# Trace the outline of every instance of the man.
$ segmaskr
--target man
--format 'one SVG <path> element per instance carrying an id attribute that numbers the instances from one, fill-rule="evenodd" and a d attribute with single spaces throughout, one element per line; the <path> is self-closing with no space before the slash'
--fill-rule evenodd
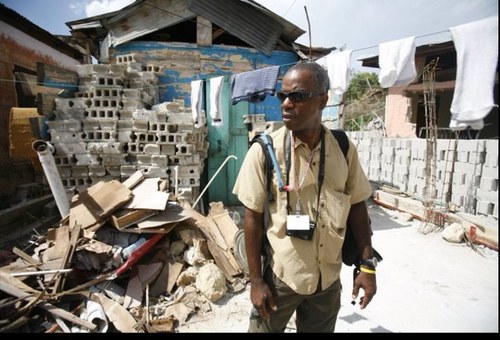
<path id="1" fill-rule="evenodd" d="M 297 332 L 333 332 L 340 307 L 340 271 L 342 264 L 341 251 L 348 214 L 362 259 L 367 260 L 354 280 L 353 299 L 357 297 L 360 287 L 365 291 L 360 303 L 362 309 L 366 307 L 376 292 L 375 267 L 368 262 L 373 256 L 368 215 L 365 201 L 372 193 L 371 187 L 359 163 L 356 149 L 351 142 L 347 156 L 347 162 L 335 137 L 321 122 L 322 111 L 327 102 L 329 84 L 327 71 L 315 62 L 301 62 L 290 68 L 283 78 L 281 91 L 276 94 L 280 102 L 284 126 L 271 134 L 282 177 L 286 184 L 284 191 L 277 190 L 276 179 L 271 187 L 274 200 L 267 202 L 263 150 L 256 142 L 247 153 L 234 187 L 233 192 L 245 207 L 244 224 L 245 242 L 251 287 L 250 297 L 254 307 L 250 321 L 249 332 L 282 332 L 295 311 Z M 268 204 L 269 222 L 265 231 L 264 222 L 265 204 Z M 265 263 L 261 263 L 261 255 L 265 249 L 268 254 Z"/>

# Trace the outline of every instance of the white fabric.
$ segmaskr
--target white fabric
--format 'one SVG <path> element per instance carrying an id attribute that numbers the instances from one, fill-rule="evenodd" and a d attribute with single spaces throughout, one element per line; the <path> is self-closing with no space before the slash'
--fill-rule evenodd
<path id="1" fill-rule="evenodd" d="M 417 75 L 415 65 L 415 54 L 416 48 L 415 41 L 415 37 L 410 37 L 408 38 L 382 43 L 379 46 L 379 65 L 380 69 L 379 76 L 379 82 L 383 88 L 386 88 L 394 86 L 405 86 L 411 83 Z"/>
<path id="2" fill-rule="evenodd" d="M 211 119 L 211 126 L 223 126 L 222 113 L 222 106 L 221 95 L 222 87 L 224 76 L 219 77 L 211 78 L 210 81 L 210 112 L 209 112 Z"/>
<path id="3" fill-rule="evenodd" d="M 450 129 L 462 130 L 469 126 L 475 129 L 481 129 L 483 125 L 483 119 L 491 110 L 494 106 L 494 98 L 493 93 L 498 56 L 498 16 L 497 16 L 450 28 L 451 33 L 457 53 L 457 74 L 454 94 L 450 110 L 451 114 Z"/>
<path id="4" fill-rule="evenodd" d="M 350 79 L 350 66 L 351 60 L 352 50 L 346 50 L 336 53 L 331 53 L 326 57 L 328 74 L 330 83 L 330 88 L 333 94 L 337 95 L 341 95 L 347 91 L 349 85 Z"/>
<path id="5" fill-rule="evenodd" d="M 191 82 L 191 106 L 193 122 L 195 123 L 195 126 L 199 127 L 201 122 L 201 111 L 202 99 L 201 94 L 202 96 L 201 88 L 202 90 L 202 80 L 194 80 L 192 81 Z"/>

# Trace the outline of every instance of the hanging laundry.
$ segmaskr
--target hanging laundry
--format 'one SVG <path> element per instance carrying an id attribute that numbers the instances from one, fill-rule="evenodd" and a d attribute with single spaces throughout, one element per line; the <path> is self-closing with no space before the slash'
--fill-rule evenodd
<path id="1" fill-rule="evenodd" d="M 211 126 L 222 126 L 223 124 L 222 106 L 221 95 L 222 87 L 224 76 L 212 78 L 210 80 L 210 108 Z"/>
<path id="2" fill-rule="evenodd" d="M 379 64 L 380 68 L 379 77 L 379 83 L 384 88 L 395 86 L 405 86 L 411 83 L 417 75 L 415 65 L 415 51 L 416 53 L 415 37 L 410 37 L 408 38 L 382 43 L 379 46 Z"/>
<path id="3" fill-rule="evenodd" d="M 483 120 L 494 106 L 494 91 L 495 77 L 498 61 L 498 16 L 497 16 L 450 28 L 450 30 L 457 54 L 457 70 L 455 88 L 450 109 L 451 113 L 450 128 L 456 130 L 463 130 L 469 126 L 474 129 L 479 130 L 483 128 L 484 124 Z"/>
<path id="4" fill-rule="evenodd" d="M 192 81 L 191 82 L 191 103 L 192 115 L 193 121 L 196 127 L 199 127 L 201 122 L 201 118 L 202 96 L 202 80 L 194 80 Z"/>
<path id="5" fill-rule="evenodd" d="M 232 103 L 233 105 L 241 101 L 246 101 L 254 103 L 262 102 L 268 94 L 274 95 L 279 71 L 279 66 L 270 66 L 262 69 L 240 73 L 231 76 L 231 83 Z"/>
<path id="6" fill-rule="evenodd" d="M 352 50 L 346 50 L 336 53 L 331 53 L 326 57 L 327 67 L 330 83 L 330 88 L 334 95 L 341 95 L 347 91 L 349 85 L 350 79 L 350 69 Z"/>

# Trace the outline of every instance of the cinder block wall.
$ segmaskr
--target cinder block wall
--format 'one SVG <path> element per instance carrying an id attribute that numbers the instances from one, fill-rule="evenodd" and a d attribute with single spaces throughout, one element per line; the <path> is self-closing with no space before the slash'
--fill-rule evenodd
<path id="1" fill-rule="evenodd" d="M 436 183 L 435 192 L 437 200 L 444 203 L 448 200 L 460 210 L 471 214 L 498 217 L 498 140 L 460 140 L 438 139 L 436 146 L 435 171 Z M 362 166 L 370 180 L 377 183 L 389 185 L 419 198 L 425 198 L 426 159 L 427 141 L 423 139 L 382 138 L 378 132 L 366 131 L 368 132 L 348 132 L 349 136 L 357 148 Z"/>

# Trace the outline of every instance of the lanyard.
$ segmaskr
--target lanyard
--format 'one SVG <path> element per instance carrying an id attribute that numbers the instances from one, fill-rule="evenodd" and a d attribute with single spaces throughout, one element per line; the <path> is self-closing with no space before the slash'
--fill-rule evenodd
<path id="1" fill-rule="evenodd" d="M 295 175 L 294 188 L 296 191 L 298 196 L 300 192 L 300 190 L 306 177 L 311 164 L 314 153 L 314 150 L 311 150 L 309 155 L 308 157 L 307 164 L 306 168 L 302 177 L 299 182 L 300 170 L 300 168 L 298 169 L 300 166 L 300 163 L 295 155 L 295 141 L 292 135 L 292 131 L 289 131 L 291 143 L 291 152 L 293 160 L 293 161 L 298 164 L 295 164 Z"/>
<path id="2" fill-rule="evenodd" d="M 322 127 L 321 132 L 320 159 L 319 169 L 318 176 L 318 188 L 317 203 L 315 221 L 316 221 L 319 214 L 319 203 L 322 185 L 323 184 L 325 169 L 325 145 L 324 130 Z M 291 161 L 291 134 L 287 133 L 285 139 L 285 146 L 286 154 L 285 152 L 286 175 L 286 181 L 288 187 L 289 185 Z M 289 196 L 289 190 L 287 190 L 287 211 L 289 215 L 291 212 Z"/>

